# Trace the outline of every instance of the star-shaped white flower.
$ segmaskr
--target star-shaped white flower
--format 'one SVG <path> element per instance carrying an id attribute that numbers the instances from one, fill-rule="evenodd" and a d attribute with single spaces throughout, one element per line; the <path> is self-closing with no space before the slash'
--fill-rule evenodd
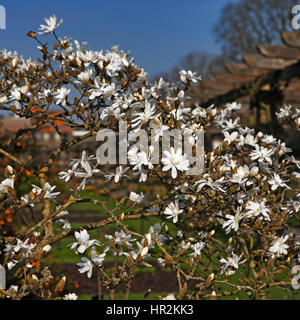
<path id="1" fill-rule="evenodd" d="M 287 186 L 284 182 L 285 182 L 287 181 L 283 181 L 277 173 L 273 173 L 273 179 L 268 180 L 268 182 L 271 186 L 272 191 L 274 191 L 279 187 L 285 187 L 289 189 L 291 188 Z"/>
<path id="2" fill-rule="evenodd" d="M 175 202 L 171 202 L 167 207 L 164 212 L 164 213 L 167 217 L 167 219 L 173 219 L 173 223 L 177 223 L 178 219 L 178 216 L 185 210 L 179 209 L 179 204 L 177 199 Z"/>
<path id="3" fill-rule="evenodd" d="M 171 175 L 174 180 L 177 176 L 177 170 L 181 171 L 188 170 L 189 166 L 189 161 L 186 157 L 186 155 L 182 155 L 182 153 L 181 149 L 179 149 L 175 151 L 174 147 L 170 147 L 170 152 L 168 151 L 164 151 L 165 158 L 164 156 L 161 161 L 165 165 L 162 170 L 167 171 L 171 169 Z"/>
<path id="4" fill-rule="evenodd" d="M 71 249 L 75 251 L 75 253 L 79 253 L 82 254 L 89 248 L 94 245 L 100 245 L 100 243 L 96 240 L 89 240 L 90 237 L 87 231 L 87 230 L 84 229 L 79 232 L 75 231 L 75 236 L 77 240 L 77 242 L 75 242 L 71 245 Z"/>
<path id="5" fill-rule="evenodd" d="M 276 238 L 272 243 L 271 247 L 269 249 L 270 252 L 275 254 L 278 256 L 285 255 L 289 252 L 287 250 L 289 246 L 286 244 L 285 243 L 288 239 L 289 236 L 287 235 L 283 236 L 279 237 L 281 238 Z"/>
<path id="6" fill-rule="evenodd" d="M 59 23 L 57 20 L 57 17 L 54 15 L 53 15 L 49 17 L 51 18 L 44 18 L 45 21 L 47 25 L 40 25 L 40 29 L 39 27 L 40 32 L 37 33 L 42 34 L 46 34 L 53 33 L 56 29 L 62 25 L 63 21 L 63 19 L 60 19 Z"/>

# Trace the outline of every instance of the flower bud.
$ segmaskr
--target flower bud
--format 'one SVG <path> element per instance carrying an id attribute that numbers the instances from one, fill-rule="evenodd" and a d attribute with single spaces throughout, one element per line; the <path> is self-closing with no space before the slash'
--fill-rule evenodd
<path id="1" fill-rule="evenodd" d="M 297 122 L 297 130 L 300 131 L 300 117 L 298 117 L 297 120 L 296 124 Z"/>
<path id="2" fill-rule="evenodd" d="M 255 167 L 252 167 L 249 173 L 250 176 L 253 177 L 257 175 L 259 171 L 259 168 L 257 166 L 253 166 Z"/>
<path id="3" fill-rule="evenodd" d="M 211 273 L 208 277 L 205 282 L 206 287 L 207 286 L 211 285 L 212 282 L 215 276 L 214 273 Z"/>
<path id="4" fill-rule="evenodd" d="M 258 132 L 257 134 L 257 138 L 259 138 L 259 139 L 263 137 L 263 133 L 262 132 Z"/>
<path id="5" fill-rule="evenodd" d="M 283 155 L 284 153 L 282 149 L 280 149 L 277 154 L 278 156 L 279 157 Z"/>
<path id="6" fill-rule="evenodd" d="M 4 174 L 5 177 L 9 177 L 13 175 L 14 172 L 12 167 L 9 165 L 7 166 L 6 166 Z"/>
<path id="7" fill-rule="evenodd" d="M 207 236 L 207 239 L 211 238 L 215 233 L 215 230 L 213 230 L 209 232 Z"/>
<path id="8" fill-rule="evenodd" d="M 12 59 L 11 63 L 13 68 L 15 68 L 17 64 L 17 60 L 18 62 L 17 57 L 16 57 Z"/>
<path id="9" fill-rule="evenodd" d="M 213 118 L 217 113 L 217 110 L 216 109 L 212 109 L 210 113 L 210 114 Z"/>
<path id="10" fill-rule="evenodd" d="M 8 102 L 8 98 L 6 96 L 2 96 L 1 98 L 0 96 L 0 104 L 3 104 Z"/>

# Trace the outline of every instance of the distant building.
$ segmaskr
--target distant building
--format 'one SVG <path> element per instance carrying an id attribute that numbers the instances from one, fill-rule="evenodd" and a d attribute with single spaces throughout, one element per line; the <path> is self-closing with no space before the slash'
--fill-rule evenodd
<path id="1" fill-rule="evenodd" d="M 11 116 L 9 117 L 5 117 L 0 119 L 0 134 L 3 138 L 3 136 L 10 136 L 11 134 L 15 134 L 21 129 L 25 129 L 31 127 L 39 122 L 39 118 L 30 118 L 32 119 L 21 118 L 17 116 Z M 43 124 L 39 129 L 35 130 L 35 137 L 38 145 L 43 146 L 51 147 L 55 147 L 59 145 L 61 140 L 60 136 L 57 132 L 54 127 L 48 124 Z M 59 129 L 60 133 L 65 136 L 65 138 L 69 139 L 73 137 L 74 129 L 69 126 L 65 126 L 61 120 L 55 120 L 55 123 Z M 54 111 L 55 112 L 51 112 L 51 115 L 55 115 L 58 113 Z"/>

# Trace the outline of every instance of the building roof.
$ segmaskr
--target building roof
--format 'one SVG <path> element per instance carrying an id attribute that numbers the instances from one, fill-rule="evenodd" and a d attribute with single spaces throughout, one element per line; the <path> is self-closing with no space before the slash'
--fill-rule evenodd
<path id="1" fill-rule="evenodd" d="M 16 132 L 21 129 L 28 128 L 32 125 L 32 123 L 30 119 L 21 118 L 14 116 L 10 117 L 5 117 L 0 119 L 0 126 L 1 132 L 6 131 L 12 132 Z"/>
<path id="2" fill-rule="evenodd" d="M 216 79 L 210 80 L 202 80 L 199 85 L 192 86 L 191 95 L 194 102 L 198 102 L 204 107 L 214 104 L 216 106 L 239 99 L 249 102 L 248 98 L 254 86 L 257 85 L 257 90 L 268 90 L 268 85 L 281 85 L 285 103 L 295 104 L 300 102 L 300 32 L 283 32 L 281 36 L 284 44 L 280 45 L 258 45 L 257 49 L 257 53 L 247 54 L 243 55 L 243 63 L 235 64 L 225 64 L 226 71 L 213 74 Z"/>
<path id="3" fill-rule="evenodd" d="M 6 132 L 16 133 L 18 130 L 28 128 L 35 124 L 39 122 L 39 118 L 31 118 L 29 119 L 23 118 L 16 116 L 10 116 L 8 117 L 0 118 L 0 128 L 1 132 Z M 66 133 L 71 134 L 73 133 L 74 129 L 69 126 L 64 125 L 62 121 L 60 120 L 54 120 L 54 122 L 59 128 L 62 133 Z M 55 128 L 49 124 L 44 124 L 44 125 L 40 127 L 39 132 L 56 132 Z M 57 113 L 53 111 L 49 113 L 53 116 L 57 115 Z"/>

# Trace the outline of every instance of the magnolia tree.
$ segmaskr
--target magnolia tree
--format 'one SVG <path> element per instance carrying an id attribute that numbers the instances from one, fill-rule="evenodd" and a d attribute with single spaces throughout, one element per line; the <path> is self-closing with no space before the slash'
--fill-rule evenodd
<path id="1" fill-rule="evenodd" d="M 255 299 L 269 299 L 272 288 L 280 288 L 294 294 L 299 288 L 299 242 L 296 235 L 288 229 L 288 219 L 297 217 L 300 206 L 298 183 L 300 164 L 291 154 L 292 150 L 275 137 L 241 126 L 237 113 L 241 105 L 234 102 L 219 110 L 213 106 L 204 109 L 189 102 L 188 89 L 201 78 L 190 71 L 180 71 L 180 83 L 175 85 L 160 81 L 150 84 L 144 71 L 136 66 L 130 55 L 114 47 L 107 52 L 87 50 L 86 45 L 68 37 L 60 38 L 55 31 L 63 22 L 52 15 L 40 28 L 38 33 L 31 31 L 27 35 L 35 41 L 42 56 L 34 61 L 3 49 L 0 53 L 0 109 L 12 112 L 19 117 L 35 119 L 30 128 L 18 132 L 18 138 L 35 131 L 45 124 L 52 125 L 61 138 L 60 146 L 50 154 L 47 161 L 36 168 L 31 154 L 19 158 L 10 152 L 10 145 L 16 137 L 12 138 L 0 148 L 0 154 L 7 159 L 0 185 L 0 210 L 30 211 L 34 208 L 42 213 L 42 219 L 29 223 L 14 235 L 1 235 L 0 242 L 2 279 L 6 275 L 7 288 L 2 284 L 1 294 L 3 298 L 20 299 L 31 297 L 38 299 L 77 299 L 76 293 L 61 293 L 66 281 L 65 276 L 55 283 L 50 265 L 37 268 L 33 262 L 46 256 L 55 243 L 73 235 L 74 241 L 68 248 L 78 254 L 78 272 L 87 277 L 97 274 L 99 295 L 103 287 L 112 290 L 120 286 L 130 287 L 137 267 L 157 264 L 172 271 L 178 282 L 178 289 L 163 299 L 217 299 L 225 295 Z M 82 190 L 100 176 L 117 185 L 130 180 L 140 185 L 155 182 L 164 186 L 167 193 L 147 195 L 131 192 L 115 201 L 114 209 L 109 209 L 105 201 L 80 196 Z M 120 121 L 128 132 L 128 139 L 122 139 L 112 150 L 111 146 L 116 140 L 109 138 L 93 155 L 83 150 L 78 159 L 70 159 L 69 167 L 56 171 L 56 177 L 71 187 L 59 192 L 49 183 L 50 171 L 62 153 L 84 140 L 108 129 L 120 135 Z M 68 207 L 83 202 L 98 204 L 103 208 L 104 216 L 97 222 L 75 229 L 68 220 Z M 204 154 L 201 134 L 213 125 L 224 134 L 224 141 L 211 152 Z M 25 169 L 38 180 L 27 195 L 16 192 L 20 176 Z M 158 221 L 144 234 L 127 226 L 130 220 L 141 220 L 156 216 Z M 277 115 L 280 121 L 298 122 L 300 110 L 286 105 Z M 69 140 L 61 133 L 57 119 L 66 126 L 86 130 L 82 136 Z M 89 232 L 95 229 L 102 230 L 103 237 L 91 240 Z M 104 234 L 103 228 L 114 224 L 118 230 L 113 234 Z M 50 35 L 54 44 L 45 43 L 39 35 Z M 113 259 L 113 269 L 108 272 L 105 261 Z M 108 172 L 105 163 L 110 161 L 114 171 Z M 54 115 L 49 112 L 53 106 L 61 111 Z M 156 148 L 165 143 L 165 149 L 158 153 Z M 180 134 L 185 137 L 183 151 Z M 114 153 L 119 146 L 118 158 Z M 174 129 L 177 134 L 168 136 Z"/>

